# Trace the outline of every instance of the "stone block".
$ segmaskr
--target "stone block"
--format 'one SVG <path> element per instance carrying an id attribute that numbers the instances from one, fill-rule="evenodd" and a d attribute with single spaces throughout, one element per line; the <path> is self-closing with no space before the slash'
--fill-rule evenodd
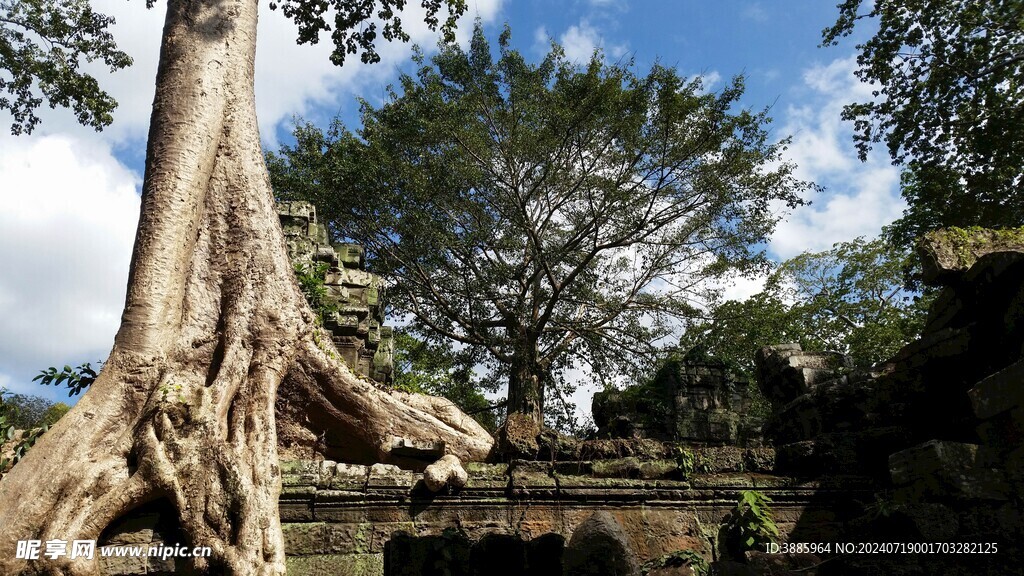
<path id="1" fill-rule="evenodd" d="M 367 485 L 367 489 L 370 490 L 381 488 L 400 488 L 411 489 L 415 482 L 414 472 L 408 470 L 404 470 L 394 465 L 384 464 L 373 464 L 369 471 Z"/>
<path id="2" fill-rule="evenodd" d="M 1010 488 L 1002 472 L 989 466 L 984 460 L 984 454 L 977 445 L 944 441 L 933 440 L 893 454 L 889 458 L 890 473 L 894 484 L 905 488 L 904 493 L 913 498 L 919 497 L 944 499 L 956 499 L 1005 500 L 1009 496 Z"/>
<path id="3" fill-rule="evenodd" d="M 284 487 L 297 486 L 317 486 L 320 480 L 320 467 L 318 462 L 301 460 L 296 460 L 292 461 L 280 461 L 280 469 L 282 476 L 282 483 Z"/>
<path id="4" fill-rule="evenodd" d="M 392 437 L 390 451 L 392 455 L 400 457 L 408 457 L 426 461 L 433 462 L 445 455 L 445 441 L 420 440 L 398 437 Z"/>
<path id="5" fill-rule="evenodd" d="M 514 460 L 510 468 L 510 485 L 514 494 L 522 496 L 533 494 L 546 494 L 553 495 L 557 493 L 557 484 L 548 464 L 544 462 L 521 460 Z"/>
<path id="6" fill-rule="evenodd" d="M 363 491 L 366 487 L 369 474 L 369 468 L 363 465 L 340 463 L 337 464 L 329 485 L 330 489 L 354 491 Z"/>
<path id="7" fill-rule="evenodd" d="M 593 476 L 597 478 L 638 478 L 640 475 L 640 467 L 641 463 L 639 459 L 634 457 L 621 458 L 594 461 L 592 464 Z"/>
<path id="8" fill-rule="evenodd" d="M 379 576 L 384 574 L 384 561 L 382 552 L 374 554 L 349 554 L 298 556 L 291 556 L 286 559 L 287 571 L 287 576 Z"/>
<path id="9" fill-rule="evenodd" d="M 1010 229 L 1002 230 L 949 228 L 937 230 L 924 235 L 919 242 L 917 248 L 922 267 L 922 278 L 925 283 L 935 285 L 948 284 L 972 267 L 978 259 L 987 254 L 1002 252 L 1024 252 L 1024 234 L 1021 229 Z"/>
<path id="10" fill-rule="evenodd" d="M 982 380 L 970 390 L 969 394 L 975 414 L 978 418 L 985 419 L 990 418 L 1002 412 L 1024 405 L 1024 360 L 1020 360 L 1014 364 Z"/>
<path id="11" fill-rule="evenodd" d="M 851 360 L 843 354 L 827 352 L 806 352 L 797 344 L 785 344 L 760 348 L 755 355 L 755 362 L 758 384 L 765 396 L 773 405 L 780 407 L 789 403 L 824 382 L 835 378 L 852 368 Z"/>
<path id="12" fill-rule="evenodd" d="M 116 556 L 115 550 L 121 548 L 127 548 L 124 546 L 104 546 L 100 548 L 107 550 L 106 554 L 97 549 L 96 554 L 99 558 L 100 570 L 105 576 L 128 576 L 143 575 L 147 573 L 149 557 L 143 556 Z"/>
<path id="13" fill-rule="evenodd" d="M 311 522 L 307 523 L 281 523 L 282 531 L 284 535 L 285 549 L 289 555 L 306 555 L 326 552 L 325 542 L 326 538 L 325 524 L 321 522 Z"/>

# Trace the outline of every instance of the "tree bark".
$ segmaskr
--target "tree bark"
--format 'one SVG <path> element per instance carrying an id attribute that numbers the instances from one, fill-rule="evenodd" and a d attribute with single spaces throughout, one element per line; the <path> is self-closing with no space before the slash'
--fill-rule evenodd
<path id="1" fill-rule="evenodd" d="M 464 460 L 481 460 L 490 452 L 491 438 L 471 419 L 444 402 L 387 392 L 356 378 L 317 336 L 311 314 L 296 284 L 286 250 L 260 148 L 253 91 L 253 65 L 256 42 L 257 0 L 169 0 L 148 146 L 141 211 L 122 322 L 106 365 L 92 387 L 0 483 L 0 574 L 34 573 L 96 575 L 99 561 L 63 557 L 27 563 L 14 558 L 16 540 L 97 539 L 108 524 L 141 504 L 167 497 L 191 545 L 212 547 L 212 559 L 195 559 L 195 568 L 216 574 L 273 575 L 284 574 L 284 548 L 277 507 L 281 481 L 278 463 L 275 404 L 282 380 L 306 394 L 308 407 L 321 424 L 345 430 L 369 457 L 387 461 L 389 435 L 445 440 L 449 451 Z"/>

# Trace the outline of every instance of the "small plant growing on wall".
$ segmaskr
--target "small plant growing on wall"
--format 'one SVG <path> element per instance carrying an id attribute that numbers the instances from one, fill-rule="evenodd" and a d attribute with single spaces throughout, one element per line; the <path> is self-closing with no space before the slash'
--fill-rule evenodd
<path id="1" fill-rule="evenodd" d="M 337 310 L 336 306 L 330 301 L 325 283 L 326 275 L 330 267 L 326 262 L 314 262 L 312 263 L 295 263 L 294 268 L 301 291 L 315 314 L 319 324 L 323 325 L 326 319 Z"/>
<path id="2" fill-rule="evenodd" d="M 741 494 L 736 506 L 725 519 L 720 534 L 720 540 L 725 548 L 724 554 L 738 558 L 743 556 L 746 551 L 758 548 L 763 548 L 764 544 L 777 542 L 780 535 L 770 506 L 771 499 L 759 491 L 753 490 L 745 490 Z"/>

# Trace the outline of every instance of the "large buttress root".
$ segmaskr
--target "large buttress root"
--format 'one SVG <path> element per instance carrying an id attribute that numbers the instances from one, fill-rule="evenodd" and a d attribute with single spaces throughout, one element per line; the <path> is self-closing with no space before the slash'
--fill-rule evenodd
<path id="1" fill-rule="evenodd" d="M 494 445 L 493 439 L 478 423 L 447 399 L 383 389 L 378 385 L 353 374 L 330 347 L 328 335 L 305 339 L 300 345 L 298 355 L 282 386 L 282 394 L 285 400 L 301 405 L 306 421 L 301 424 L 314 436 L 326 433 L 340 440 L 340 446 L 320 450 L 325 456 L 339 460 L 370 463 L 390 462 L 422 467 L 427 463 L 408 462 L 391 454 L 392 439 L 396 437 L 425 441 L 441 441 L 445 443 L 445 451 L 465 461 L 482 461 L 488 458 Z"/>
<path id="2" fill-rule="evenodd" d="M 28 563 L 14 558 L 17 540 L 95 540 L 113 520 L 138 506 L 163 497 L 172 502 L 189 545 L 212 547 L 213 558 L 195 561 L 212 574 L 269 576 L 284 574 L 283 541 L 277 507 L 280 490 L 275 415 L 278 388 L 287 373 L 314 419 L 351 435 L 353 448 L 375 446 L 372 456 L 388 457 L 383 445 L 389 435 L 442 440 L 464 460 L 482 459 L 490 451 L 491 437 L 447 402 L 383 391 L 352 376 L 337 357 L 317 346 L 311 313 L 297 287 L 285 247 L 259 145 L 252 86 L 257 0 L 169 0 L 149 141 L 141 213 L 121 326 L 102 374 L 74 408 L 50 430 L 0 484 L 0 574 L 38 573 L 83 576 L 97 574 L 99 561 L 61 557 Z"/>

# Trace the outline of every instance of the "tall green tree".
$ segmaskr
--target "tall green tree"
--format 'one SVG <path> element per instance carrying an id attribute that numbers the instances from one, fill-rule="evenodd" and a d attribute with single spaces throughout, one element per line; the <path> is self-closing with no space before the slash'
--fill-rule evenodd
<path id="1" fill-rule="evenodd" d="M 419 339 L 403 330 L 395 332 L 394 355 L 394 387 L 409 392 L 423 393 L 448 398 L 493 434 L 497 431 L 499 409 L 504 408 L 501 403 L 493 404 L 484 396 L 483 391 L 494 392 L 499 388 L 494 380 L 484 380 L 473 371 L 480 359 L 471 349 L 453 350 L 449 347 Z"/>
<path id="2" fill-rule="evenodd" d="M 847 104 L 842 117 L 854 121 L 856 145 L 863 160 L 873 144 L 884 141 L 894 163 L 905 165 L 903 192 L 909 206 L 903 217 L 888 230 L 893 239 L 904 244 L 927 231 L 942 226 L 1019 226 L 1024 224 L 1024 81 L 1024 3 L 1020 0 L 919 0 L 915 2 L 846 0 L 840 4 L 838 22 L 823 32 L 823 44 L 835 44 L 860 26 L 875 27 L 875 34 L 859 45 L 857 78 L 874 86 L 874 101 Z"/>
<path id="3" fill-rule="evenodd" d="M 420 55 L 416 75 L 403 75 L 388 102 L 379 108 L 363 102 L 362 129 L 355 135 L 338 126 L 328 134 L 306 125 L 297 132 L 298 143 L 269 158 L 276 194 L 316 201 L 336 232 L 365 245 L 374 271 L 390 279 L 389 297 L 400 312 L 410 314 L 416 329 L 485 352 L 508 381 L 508 414 L 524 414 L 536 427 L 542 423 L 546 392 L 563 393 L 564 371 L 584 367 L 600 378 L 610 378 L 654 357 L 658 342 L 694 312 L 693 304 L 708 299 L 706 280 L 731 270 L 750 272 L 766 264 L 764 255 L 753 247 L 773 230 L 777 217 L 771 206 L 776 201 L 794 208 L 808 184 L 797 180 L 779 154 L 786 143 L 769 139 L 767 112 L 741 109 L 742 77 L 717 93 L 707 93 L 699 80 L 685 80 L 673 69 L 658 65 L 642 76 L 629 65 L 609 65 L 597 54 L 582 68 L 568 62 L 557 45 L 536 65 L 509 46 L 510 30 L 502 33 L 495 53 L 477 25 L 468 52 L 450 43 L 428 62 Z"/>

